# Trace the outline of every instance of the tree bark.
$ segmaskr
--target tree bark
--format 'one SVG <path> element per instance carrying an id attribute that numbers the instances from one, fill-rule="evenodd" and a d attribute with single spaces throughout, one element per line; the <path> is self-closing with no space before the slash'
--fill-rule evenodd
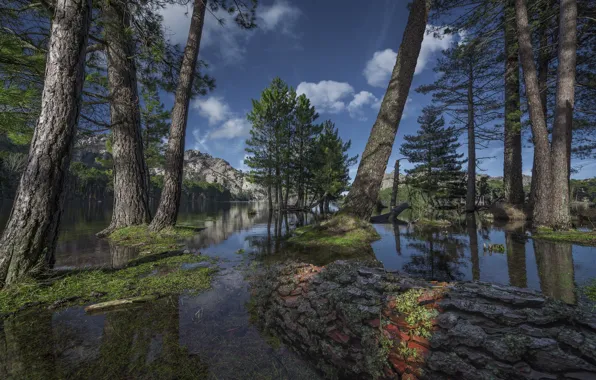
<path id="1" fill-rule="evenodd" d="M 29 274 L 34 274 L 53 265 L 55 260 L 54 253 L 63 205 L 65 184 L 72 153 L 75 131 L 81 107 L 81 97 L 84 78 L 86 51 L 91 14 L 91 0 L 57 0 L 55 3 L 45 73 L 44 87 L 41 102 L 41 111 L 33 136 L 25 169 L 22 175 L 10 215 L 0 241 L 0 285 L 8 285 Z"/>
<path id="2" fill-rule="evenodd" d="M 468 154 L 467 181 L 466 206 L 466 213 L 473 213 L 476 208 L 476 162 L 475 139 L 475 107 L 473 90 L 474 78 L 473 64 L 472 61 L 473 57 L 470 57 L 467 96 L 468 117 L 467 124 Z"/>
<path id="3" fill-rule="evenodd" d="M 131 17 L 125 2 L 112 0 L 105 2 L 102 11 L 105 32 L 107 63 L 108 83 L 110 94 L 110 112 L 113 141 L 112 151 L 114 166 L 114 198 L 112 219 L 108 228 L 98 234 L 98 236 L 106 236 L 115 229 L 134 225 L 147 224 L 150 219 L 150 212 L 148 198 L 148 171 L 144 158 L 141 128 L 134 46 L 130 35 Z"/>
<path id="4" fill-rule="evenodd" d="M 552 135 L 551 160 L 552 182 L 551 227 L 558 229 L 569 229 L 571 225 L 569 179 L 569 161 L 572 133 L 573 111 L 575 95 L 576 56 L 577 44 L 577 0 L 562 0 L 560 4 L 560 14 L 557 77 L 557 84 L 555 116 Z"/>
<path id="5" fill-rule="evenodd" d="M 429 11 L 428 2 L 424 0 L 414 0 L 412 5 L 389 85 L 383 99 L 377 119 L 373 126 L 366 146 L 362 155 L 355 180 L 345 202 L 344 211 L 365 220 L 369 219 L 377 201 L 380 188 L 390 155 L 411 84 L 425 31 Z"/>
<path id="6" fill-rule="evenodd" d="M 506 55 L 505 68 L 505 103 L 504 148 L 504 172 L 503 176 L 505 201 L 511 205 L 522 206 L 524 202 L 523 177 L 522 170 L 522 147 L 521 124 L 520 97 L 519 60 L 515 23 L 515 9 L 513 0 L 508 0 L 505 10 L 505 51 Z"/>
<path id="7" fill-rule="evenodd" d="M 596 318 L 588 308 L 576 307 L 557 302 L 531 290 L 485 283 L 431 283 L 386 271 L 382 266 L 372 267 L 349 261 L 337 261 L 324 267 L 294 263 L 267 267 L 250 279 L 252 299 L 257 327 L 279 338 L 290 347 L 314 362 L 319 369 L 343 379 L 461 379 L 466 380 L 489 379 L 593 379 L 596 375 L 596 353 L 593 347 L 596 336 Z"/>
<path id="8" fill-rule="evenodd" d="M 196 66 L 205 14 L 207 0 L 195 0 L 187 44 L 184 53 L 172 116 L 169 139 L 166 154 L 166 166 L 164 174 L 164 184 L 157 212 L 148 228 L 153 231 L 158 231 L 175 225 L 179 209 L 182 189 L 185 140 L 189 105 Z"/>
<path id="9" fill-rule="evenodd" d="M 527 13 L 526 0 L 515 0 L 516 14 L 516 21 L 518 36 L 520 61 L 522 65 L 529 111 L 534 147 L 534 165 L 533 174 L 534 194 L 533 223 L 537 226 L 550 224 L 550 187 L 552 186 L 549 142 L 545 116 L 540 97 L 540 90 L 533 55 L 530 30 Z"/>

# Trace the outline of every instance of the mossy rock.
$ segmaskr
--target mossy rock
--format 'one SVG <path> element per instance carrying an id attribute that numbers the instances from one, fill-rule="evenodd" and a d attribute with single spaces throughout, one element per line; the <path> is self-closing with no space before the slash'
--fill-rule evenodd
<path id="1" fill-rule="evenodd" d="M 318 224 L 302 227 L 295 230 L 293 235 L 288 241 L 295 245 L 306 248 L 324 248 L 332 251 L 344 253 L 357 253 L 363 250 L 369 250 L 371 242 L 378 240 L 381 237 L 370 223 L 359 219 L 349 215 L 340 214 Z"/>
<path id="2" fill-rule="evenodd" d="M 171 228 L 167 228 L 158 232 L 149 231 L 147 225 L 140 225 L 117 229 L 108 236 L 108 239 L 114 243 L 121 246 L 138 247 L 141 255 L 152 255 L 177 250 L 183 247 L 182 240 L 190 238 L 196 235 L 202 228 L 187 226 L 178 226 Z"/>

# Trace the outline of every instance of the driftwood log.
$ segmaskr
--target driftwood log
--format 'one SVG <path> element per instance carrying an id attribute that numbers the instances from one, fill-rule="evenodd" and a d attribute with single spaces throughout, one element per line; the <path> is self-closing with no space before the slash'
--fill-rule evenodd
<path id="1" fill-rule="evenodd" d="M 253 311 L 257 325 L 267 334 L 275 335 L 295 350 L 312 360 L 328 378 L 367 379 L 377 378 L 398 379 L 470 379 L 596 379 L 596 319 L 593 309 L 569 305 L 543 297 L 540 293 L 525 289 L 474 282 L 453 284 L 428 282 L 386 272 L 382 269 L 360 263 L 338 261 L 324 267 L 295 263 L 274 266 L 263 270 L 251 278 Z M 415 294 L 415 306 L 411 312 L 399 310 L 408 294 Z M 419 317 L 421 308 L 432 317 L 427 321 Z"/>
<path id="2" fill-rule="evenodd" d="M 373 223 L 387 223 L 392 221 L 398 217 L 402 212 L 411 207 L 410 206 L 407 202 L 404 202 L 399 205 L 391 210 L 389 213 L 383 214 L 377 216 L 373 216 L 370 218 L 370 222 Z"/>

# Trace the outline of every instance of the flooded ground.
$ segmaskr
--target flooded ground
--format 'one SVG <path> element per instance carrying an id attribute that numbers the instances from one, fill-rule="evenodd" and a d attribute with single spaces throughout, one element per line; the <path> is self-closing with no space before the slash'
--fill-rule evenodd
<path id="1" fill-rule="evenodd" d="M 305 220 L 294 214 L 279 222 L 270 218 L 264 205 L 240 203 L 219 203 L 182 210 L 180 224 L 207 227 L 187 242 L 185 249 L 219 258 L 222 269 L 216 277 L 212 289 L 197 296 L 185 295 L 165 298 L 136 308 L 88 316 L 80 306 L 64 310 L 23 313 L 4 321 L 0 334 L 0 378 L 52 379 L 57 378 L 111 379 L 118 378 L 178 379 L 203 377 L 217 379 L 317 379 L 320 375 L 315 369 L 273 338 L 261 334 L 250 322 L 250 293 L 244 275 L 253 262 L 277 261 L 288 257 L 321 265 L 339 258 L 327 252 L 301 252 L 288 249 L 278 237 Z M 389 269 L 428 279 L 447 280 L 479 280 L 541 290 L 549 296 L 571 303 L 576 302 L 577 289 L 596 276 L 596 248 L 530 240 L 522 225 L 489 225 L 478 220 L 475 225 L 437 229 L 423 229 L 405 225 L 375 225 L 382 238 L 373 244 L 370 252 L 363 252 L 364 257 L 378 259 Z M 106 204 L 67 208 L 57 250 L 56 265 L 59 269 L 90 267 L 119 267 L 137 255 L 136 249 L 117 247 L 93 236 L 109 223 L 110 215 Z M 504 244 L 505 253 L 490 253 L 482 247 L 491 244 Z M 8 210 L 0 208 L 0 226 L 3 222 Z M 249 214 L 249 209 L 257 209 L 256 215 Z"/>

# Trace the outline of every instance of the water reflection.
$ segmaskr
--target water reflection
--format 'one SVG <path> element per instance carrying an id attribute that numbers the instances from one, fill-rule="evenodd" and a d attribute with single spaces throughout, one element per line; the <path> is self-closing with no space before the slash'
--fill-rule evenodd
<path id="1" fill-rule="evenodd" d="M 537 267 L 540 280 L 540 287 L 543 293 L 553 298 L 572 304 L 576 303 L 573 257 L 571 244 L 547 242 L 534 239 L 533 243 Z"/>
<path id="2" fill-rule="evenodd" d="M 505 231 L 505 244 L 507 259 L 507 264 L 509 276 L 509 283 L 514 286 L 523 288 L 527 287 L 526 251 L 525 247 L 527 239 L 524 233 Z"/>

